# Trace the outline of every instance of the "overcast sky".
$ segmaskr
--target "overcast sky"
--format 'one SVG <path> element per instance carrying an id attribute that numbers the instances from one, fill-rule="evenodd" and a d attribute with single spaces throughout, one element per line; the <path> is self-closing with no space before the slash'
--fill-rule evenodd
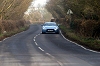
<path id="1" fill-rule="evenodd" d="M 45 5 L 47 1 L 48 0 L 35 0 L 33 3 L 34 8 L 35 7 L 38 7 L 38 5 L 42 6 L 46 6 Z"/>
<path id="2" fill-rule="evenodd" d="M 29 13 L 32 9 L 33 7 L 44 6 L 45 6 L 47 1 L 50 1 L 48 0 L 34 0 L 25 13 L 25 14 L 29 14 Z"/>

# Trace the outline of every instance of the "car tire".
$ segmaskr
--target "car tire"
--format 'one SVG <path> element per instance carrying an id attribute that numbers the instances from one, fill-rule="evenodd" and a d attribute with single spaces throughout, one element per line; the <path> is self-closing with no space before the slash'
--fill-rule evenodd
<path id="1" fill-rule="evenodd" d="M 42 32 L 42 34 L 45 34 L 45 32 Z"/>
<path id="2" fill-rule="evenodd" d="M 57 31 L 56 34 L 59 34 L 59 31 Z"/>

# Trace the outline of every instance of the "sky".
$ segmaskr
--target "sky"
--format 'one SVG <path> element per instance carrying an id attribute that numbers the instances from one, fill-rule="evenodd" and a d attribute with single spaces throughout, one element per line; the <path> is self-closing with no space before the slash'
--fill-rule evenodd
<path id="1" fill-rule="evenodd" d="M 33 7 L 37 8 L 40 4 L 40 6 L 45 6 L 47 1 L 49 0 L 33 0 L 32 4 L 31 4 L 25 13 L 25 14 L 29 14 L 29 13 L 32 9 Z"/>
<path id="2" fill-rule="evenodd" d="M 46 6 L 45 5 L 47 1 L 48 0 L 35 0 L 33 3 L 34 8 L 35 7 L 38 7 L 38 5 L 42 6 Z"/>

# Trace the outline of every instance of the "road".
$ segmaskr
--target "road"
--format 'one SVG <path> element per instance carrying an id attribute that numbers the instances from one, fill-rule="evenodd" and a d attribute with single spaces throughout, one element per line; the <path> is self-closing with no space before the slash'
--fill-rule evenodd
<path id="1" fill-rule="evenodd" d="M 60 34 L 41 34 L 41 26 L 37 24 L 33 25 L 32 24 L 28 30 L 15 35 L 4 40 L 0 42 L 0 66 L 100 66 L 100 53 L 93 52 L 85 49 L 75 44 L 74 43 L 67 40 Z"/>

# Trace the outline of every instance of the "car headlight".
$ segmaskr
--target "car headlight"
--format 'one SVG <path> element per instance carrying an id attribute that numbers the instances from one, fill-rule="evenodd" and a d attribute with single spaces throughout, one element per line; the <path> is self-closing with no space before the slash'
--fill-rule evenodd
<path id="1" fill-rule="evenodd" d="M 57 27 L 54 29 L 57 30 L 59 28 Z"/>
<path id="2" fill-rule="evenodd" d="M 46 29 L 44 26 L 43 29 Z"/>

